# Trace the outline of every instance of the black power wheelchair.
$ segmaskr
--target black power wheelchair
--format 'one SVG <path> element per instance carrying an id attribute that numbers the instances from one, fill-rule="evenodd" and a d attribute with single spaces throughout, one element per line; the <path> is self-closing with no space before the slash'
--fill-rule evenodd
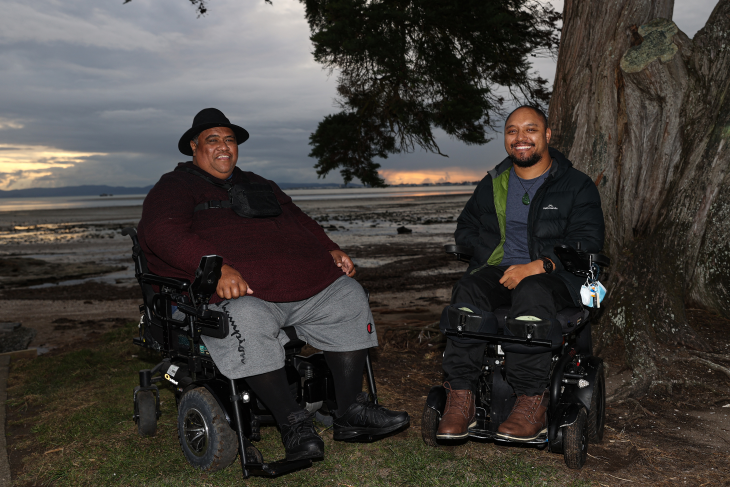
<path id="1" fill-rule="evenodd" d="M 510 307 L 501 307 L 494 311 L 497 318 L 497 333 L 485 333 L 470 331 L 460 324 L 445 331 L 445 335 L 487 342 L 476 394 L 476 425 L 468 430 L 469 438 L 505 443 L 509 441 L 497 436 L 497 428 L 509 415 L 517 398 L 505 378 L 505 358 L 502 348 L 503 344 L 516 344 L 529 347 L 540 347 L 543 351 L 552 350 L 553 356 L 551 365 L 547 432 L 530 441 L 520 442 L 556 453 L 563 453 L 568 468 L 581 469 L 586 460 L 588 443 L 600 443 L 603 437 L 605 422 L 605 373 L 602 359 L 593 356 L 590 321 L 598 304 L 594 298 L 594 308 L 567 308 L 560 311 L 556 318 L 561 327 L 562 343 L 555 343 L 528 331 L 523 337 L 505 333 Z M 566 270 L 581 277 L 597 279 L 602 267 L 610 266 L 610 259 L 604 255 L 587 253 L 561 244 L 554 249 Z M 443 385 L 432 387 L 428 394 L 422 417 L 422 438 L 428 446 L 438 446 L 437 429 L 447 401 L 447 393 Z M 444 249 L 461 261 L 469 263 L 473 249 L 448 244 Z M 472 317 L 465 311 L 458 319 L 463 323 Z"/>
<path id="2" fill-rule="evenodd" d="M 142 289 L 143 303 L 140 307 L 139 337 L 132 340 L 134 344 L 159 352 L 163 360 L 153 368 L 139 371 L 139 385 L 134 390 L 134 419 L 140 436 L 153 436 L 161 413 L 158 383 L 170 386 L 174 392 L 178 409 L 178 437 L 184 456 L 193 467 L 207 471 L 224 469 L 239 456 L 244 478 L 254 475 L 273 477 L 311 466 L 311 460 L 265 462 L 261 453 L 252 443 L 261 439 L 261 426 L 275 424 L 274 419 L 247 385 L 245 379 L 228 379 L 219 372 L 200 336 L 222 338 L 229 334 L 227 314 L 207 308 L 208 303 L 215 290 L 221 274 L 222 258 L 214 255 L 202 257 L 194 281 L 158 276 L 149 272 L 145 256 L 141 248 L 134 228 L 125 228 L 121 234 L 131 237 L 136 278 Z M 291 392 L 301 406 L 325 425 L 333 424 L 330 412 L 337 409 L 332 375 L 321 352 L 306 356 L 299 355 L 305 343 L 297 337 L 294 327 L 283 328 L 290 340 L 285 346 L 285 368 Z M 366 375 L 371 398 L 377 405 L 377 394 L 369 353 L 366 359 Z M 366 441 L 373 438 L 357 438 Z"/>

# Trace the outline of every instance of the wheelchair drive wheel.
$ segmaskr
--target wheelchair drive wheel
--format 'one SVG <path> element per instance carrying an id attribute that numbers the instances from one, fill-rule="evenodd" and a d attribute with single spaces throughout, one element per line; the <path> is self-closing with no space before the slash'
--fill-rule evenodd
<path id="1" fill-rule="evenodd" d="M 137 422 L 138 430 L 138 434 L 142 437 L 150 437 L 155 435 L 157 423 L 156 398 L 153 391 L 140 391 L 136 396 L 136 407 L 138 414 Z"/>
<path id="2" fill-rule="evenodd" d="M 588 443 L 587 432 L 587 414 L 585 408 L 581 408 L 574 423 L 563 427 L 563 448 L 564 460 L 567 466 L 572 469 L 581 469 L 586 460 Z"/>
<path id="3" fill-rule="evenodd" d="M 200 387 L 192 390 L 184 394 L 180 401 L 178 411 L 178 433 L 180 445 L 187 460 L 195 468 L 206 471 L 215 471 L 223 469 L 233 462 L 238 452 L 238 446 L 237 435 L 230 427 L 225 418 L 225 414 L 207 389 Z"/>
<path id="4" fill-rule="evenodd" d="M 432 447 L 437 447 L 438 445 L 436 436 L 440 420 L 440 416 L 438 412 L 426 404 L 423 411 L 421 426 L 422 438 L 425 444 Z"/>
<path id="5" fill-rule="evenodd" d="M 591 399 L 590 408 L 590 412 L 587 419 L 588 423 L 587 428 L 588 441 L 591 443 L 600 443 L 603 437 L 605 425 L 605 376 L 603 363 L 600 363 L 596 375 L 595 383 Z"/>

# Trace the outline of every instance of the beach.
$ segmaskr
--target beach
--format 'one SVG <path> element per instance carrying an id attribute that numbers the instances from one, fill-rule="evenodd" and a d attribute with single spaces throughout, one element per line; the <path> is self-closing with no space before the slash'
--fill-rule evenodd
<path id="1" fill-rule="evenodd" d="M 66 350 L 127 321 L 139 319 L 140 291 L 135 279 L 131 253 L 131 239 L 121 235 L 122 228 L 136 227 L 143 207 L 134 206 L 89 207 L 25 210 L 0 212 L 0 296 L 3 311 L 2 321 L 16 321 L 36 330 L 36 336 L 29 346 L 51 351 Z M 443 253 L 443 244 L 452 243 L 456 220 L 470 194 L 432 194 L 420 192 L 411 194 L 373 198 L 303 199 L 295 202 L 299 207 L 319 223 L 336 243 L 353 258 L 357 268 L 356 279 L 371 292 L 371 300 L 377 319 L 380 310 L 415 307 L 428 311 L 426 321 L 432 320 L 448 300 L 451 286 L 466 266 Z M 398 234 L 397 227 L 406 226 L 412 233 Z"/>

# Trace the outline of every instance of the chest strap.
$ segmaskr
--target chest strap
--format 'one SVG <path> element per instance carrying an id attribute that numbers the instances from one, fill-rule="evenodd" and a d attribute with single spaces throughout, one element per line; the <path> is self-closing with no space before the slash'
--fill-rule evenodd
<path id="1" fill-rule="evenodd" d="M 201 203 L 195 206 L 193 211 L 196 212 L 203 210 L 211 209 L 226 208 L 231 208 L 232 204 L 230 201 L 212 200 L 205 202 Z"/>

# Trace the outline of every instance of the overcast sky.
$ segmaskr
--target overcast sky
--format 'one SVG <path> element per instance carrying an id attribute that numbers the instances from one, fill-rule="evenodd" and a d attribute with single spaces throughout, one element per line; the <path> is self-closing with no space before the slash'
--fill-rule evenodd
<path id="1" fill-rule="evenodd" d="M 215 106 L 250 132 L 251 138 L 241 148 L 238 165 L 280 182 L 317 182 L 313 159 L 309 158 L 308 136 L 325 115 L 338 111 L 333 104 L 336 80 L 313 61 L 303 6 L 296 0 L 275 0 L 273 7 L 262 0 L 210 0 L 208 15 L 199 18 L 187 0 L 134 0 L 125 6 L 118 0 L 3 0 L 0 30 L 0 189 L 98 184 L 137 186 L 152 184 L 186 157 L 177 152 L 177 141 L 200 109 Z M 467 147 L 444 136 L 437 138 L 448 159 L 421 151 L 380 161 L 388 183 L 478 179 L 505 154 L 499 134 L 496 140 L 482 147 Z M 676 0 L 674 20 L 690 37 L 703 26 L 717 0 Z M 553 80 L 555 67 L 551 59 L 538 60 L 534 67 L 544 77 Z M 342 183 L 339 173 L 332 173 L 320 182 Z M 562 10 L 562 0 L 552 3 Z"/>

